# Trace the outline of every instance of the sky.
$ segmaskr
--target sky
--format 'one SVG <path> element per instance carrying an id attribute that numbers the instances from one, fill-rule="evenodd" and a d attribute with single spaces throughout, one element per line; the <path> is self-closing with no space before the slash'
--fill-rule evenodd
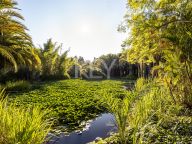
<path id="1" fill-rule="evenodd" d="M 119 24 L 123 21 L 123 17 L 126 11 L 126 0 L 17 0 L 19 5 L 17 6 L 21 9 L 20 13 L 24 16 L 25 20 L 23 23 L 26 25 L 29 30 L 29 33 L 32 37 L 35 46 L 43 45 L 49 38 L 52 38 L 54 42 L 62 43 L 63 47 L 62 52 L 70 48 L 69 56 L 82 56 L 86 59 L 91 60 L 95 57 L 98 57 L 103 54 L 114 53 L 119 53 L 121 50 L 121 46 L 122 42 L 125 38 L 125 34 L 117 32 L 117 28 Z"/>

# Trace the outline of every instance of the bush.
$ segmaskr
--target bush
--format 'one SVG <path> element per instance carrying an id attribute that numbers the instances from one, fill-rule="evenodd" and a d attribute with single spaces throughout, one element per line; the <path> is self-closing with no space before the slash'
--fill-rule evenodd
<path id="1" fill-rule="evenodd" d="M 102 99 L 101 100 L 110 112 L 114 115 L 115 119 L 115 123 L 118 129 L 118 133 L 117 136 L 120 144 L 127 144 L 128 140 L 127 130 L 128 124 L 128 118 L 130 111 L 131 106 L 135 98 L 135 94 L 134 93 L 129 91 L 124 93 L 124 96 L 120 98 L 118 96 L 115 98 L 113 93 L 110 93 L 103 91 L 102 95 L 103 95 Z"/>
<path id="2" fill-rule="evenodd" d="M 21 81 L 11 82 L 12 81 L 6 82 L 5 87 L 6 91 L 26 91 L 30 89 L 31 88 L 31 84 L 27 81 L 19 80 Z"/>
<path id="3" fill-rule="evenodd" d="M 1 117 L 0 122 L 0 143 L 3 144 L 41 144 L 47 140 L 48 140 L 47 135 L 50 130 L 51 124 L 50 120 L 44 120 L 44 118 L 47 112 L 46 111 L 42 112 L 39 108 L 28 109 L 20 107 L 16 107 L 16 105 L 14 104 L 7 105 L 7 101 L 5 100 L 1 100 L 0 103 L 0 113 Z M 0 96 L 3 97 L 3 91 L 2 93 L 1 91 Z"/>
<path id="4" fill-rule="evenodd" d="M 134 99 L 129 99 L 129 105 L 125 105 L 124 103 L 120 103 L 120 108 L 118 104 L 121 100 L 111 96 L 109 96 L 113 94 L 107 94 L 107 99 L 105 99 L 105 102 L 109 102 L 109 110 L 112 109 L 111 113 L 112 112 L 116 118 L 116 123 L 118 127 L 118 133 L 109 138 L 105 140 L 100 141 L 97 143 L 105 143 L 109 144 L 111 141 L 115 144 L 122 143 L 131 143 L 135 144 L 144 143 L 192 143 L 192 129 L 191 125 L 192 125 L 191 109 L 186 109 L 186 107 L 179 105 L 175 105 L 173 102 L 169 92 L 169 89 L 163 85 L 156 79 L 151 80 L 149 79 L 139 78 L 136 83 L 135 88 L 130 94 L 132 94 Z M 117 120 L 120 119 L 120 125 Z M 115 116 L 118 115 L 118 118 Z M 122 133 L 123 137 L 121 138 Z"/>
<path id="5" fill-rule="evenodd" d="M 168 89 L 157 80 L 155 79 L 151 80 L 139 79 L 138 80 L 135 87 L 135 92 L 138 97 L 133 106 L 129 115 L 128 121 L 130 126 L 133 131 L 132 135 L 133 143 L 175 143 L 179 142 L 184 143 L 190 143 L 192 139 L 191 134 L 192 134 L 191 127 L 192 121 L 191 114 L 186 114 L 184 117 L 182 110 L 186 112 L 186 109 L 180 105 L 175 105 L 172 100 Z"/>

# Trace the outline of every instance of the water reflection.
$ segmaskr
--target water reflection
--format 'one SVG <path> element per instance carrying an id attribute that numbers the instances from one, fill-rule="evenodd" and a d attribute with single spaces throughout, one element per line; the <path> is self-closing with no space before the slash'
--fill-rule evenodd
<path id="1" fill-rule="evenodd" d="M 67 136 L 63 134 L 59 135 L 58 137 L 54 137 L 51 142 L 47 143 L 50 144 L 85 144 L 95 140 L 95 139 L 99 137 L 101 138 L 105 138 L 109 136 L 110 134 L 110 132 L 116 132 L 117 130 L 114 124 L 115 120 L 114 121 L 114 117 L 112 114 L 106 113 L 108 114 L 103 114 L 95 119 L 95 120 L 90 123 L 91 124 L 86 125 L 86 127 L 84 130 L 84 131 L 77 133 L 78 132 L 73 132 L 68 136 Z"/>

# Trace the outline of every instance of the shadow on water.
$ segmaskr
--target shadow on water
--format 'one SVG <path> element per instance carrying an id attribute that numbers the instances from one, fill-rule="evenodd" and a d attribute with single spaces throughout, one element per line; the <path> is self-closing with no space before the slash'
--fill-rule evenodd
<path id="1" fill-rule="evenodd" d="M 93 141 L 97 139 L 96 138 L 100 137 L 101 138 L 105 138 L 109 137 L 111 132 L 116 132 L 117 130 L 117 129 L 115 125 L 115 120 L 113 115 L 109 113 L 106 113 L 101 115 L 88 124 L 82 132 L 73 132 L 68 135 L 66 135 L 63 133 L 58 136 L 53 136 L 55 135 L 50 134 L 52 138 L 51 139 L 47 144 L 85 144 Z"/>

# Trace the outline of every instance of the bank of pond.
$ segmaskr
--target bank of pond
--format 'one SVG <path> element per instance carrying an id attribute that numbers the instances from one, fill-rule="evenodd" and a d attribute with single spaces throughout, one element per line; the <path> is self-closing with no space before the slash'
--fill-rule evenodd
<path id="1" fill-rule="evenodd" d="M 9 104 L 12 103 L 21 109 L 27 109 L 39 108 L 42 112 L 46 112 L 46 115 L 41 115 L 43 119 L 48 120 L 51 124 L 51 128 L 49 129 L 46 141 L 47 144 L 77 144 L 96 143 L 100 144 L 105 143 L 120 143 L 124 144 L 131 143 L 173 143 L 175 142 L 192 143 L 192 123 L 191 110 L 181 105 L 174 104 L 170 95 L 168 89 L 159 84 L 159 82 L 154 80 L 146 80 L 141 78 L 137 80 L 137 82 L 129 80 L 110 80 L 90 81 L 77 79 L 54 81 L 50 81 L 32 84 L 30 89 L 18 91 L 9 91 L 8 99 L 7 100 Z M 31 115 L 29 115 L 29 122 L 36 122 L 36 116 L 39 112 L 38 110 L 35 116 L 32 115 L 32 120 L 30 120 Z M 33 128 L 40 128 L 37 125 Z M 48 130 L 45 125 L 45 131 Z M 23 110 L 23 115 L 25 115 Z"/>
<path id="2" fill-rule="evenodd" d="M 119 97 L 119 95 L 124 95 L 127 91 L 125 87 L 133 85 L 134 81 L 118 80 L 87 81 L 75 79 L 73 80 L 49 81 L 45 82 L 37 83 L 32 84 L 30 89 L 18 91 L 9 91 L 8 101 L 13 102 L 18 106 L 26 108 L 39 107 L 43 110 L 49 111 L 45 117 L 47 119 L 51 119 L 53 122 L 52 130 L 50 131 L 49 136 L 51 133 L 51 140 L 47 143 L 55 142 L 71 144 L 76 143 L 85 143 L 90 142 L 94 140 L 99 137 L 104 138 L 109 137 L 111 132 L 116 132 L 117 128 L 115 125 L 115 120 L 112 114 L 108 113 L 108 111 L 104 104 L 100 101 L 100 97 L 105 92 L 113 93 L 115 97 Z"/>

